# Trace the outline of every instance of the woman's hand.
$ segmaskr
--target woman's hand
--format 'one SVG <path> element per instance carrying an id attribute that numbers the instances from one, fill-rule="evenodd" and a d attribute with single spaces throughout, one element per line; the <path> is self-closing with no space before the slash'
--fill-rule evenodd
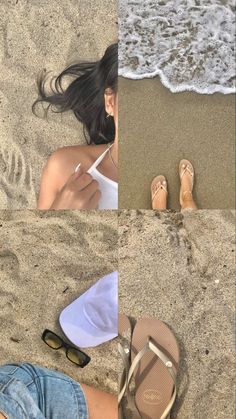
<path id="1" fill-rule="evenodd" d="M 81 166 L 68 180 L 61 190 L 57 195 L 50 209 L 60 210 L 61 209 L 97 209 L 101 194 L 98 182 L 92 178 L 90 174 L 82 172 Z"/>

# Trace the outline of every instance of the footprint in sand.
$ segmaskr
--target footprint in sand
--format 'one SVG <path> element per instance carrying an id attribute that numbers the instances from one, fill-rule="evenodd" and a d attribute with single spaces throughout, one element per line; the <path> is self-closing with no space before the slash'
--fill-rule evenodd
<path id="1" fill-rule="evenodd" d="M 0 263 L 1 281 L 0 285 L 1 289 L 7 292 L 11 292 L 12 288 L 12 280 L 18 284 L 20 279 L 19 274 L 19 262 L 17 256 L 12 252 L 8 250 L 4 250 L 0 252 Z"/>
<path id="2" fill-rule="evenodd" d="M 0 311 L 2 312 L 0 313 L 4 313 L 4 319 L 7 315 L 9 322 L 9 316 L 11 316 L 12 318 L 13 312 L 14 310 L 18 301 L 18 298 L 12 293 L 3 292 L 1 289 Z M 2 319 L 2 316 L 1 317 Z"/>
<path id="3" fill-rule="evenodd" d="M 6 316 L 12 316 L 13 312 L 18 300 L 14 292 L 13 285 L 19 283 L 19 262 L 17 256 L 12 252 L 8 250 L 4 250 L 0 252 L 0 270 L 1 274 L 0 293 L 1 296 L 0 301 L 0 313 L 4 313 L 4 319 Z"/>
<path id="4" fill-rule="evenodd" d="M 32 171 L 30 165 L 25 160 L 24 156 L 16 144 L 11 144 L 7 146 L 3 142 L 0 146 L 0 209 L 6 209 L 35 208 L 36 198 L 32 178 Z"/>
<path id="5" fill-rule="evenodd" d="M 18 275 L 19 271 L 19 262 L 17 257 L 14 253 L 9 250 L 2 250 L 0 253 L 0 270 L 1 272 L 9 275 L 16 274 Z"/>

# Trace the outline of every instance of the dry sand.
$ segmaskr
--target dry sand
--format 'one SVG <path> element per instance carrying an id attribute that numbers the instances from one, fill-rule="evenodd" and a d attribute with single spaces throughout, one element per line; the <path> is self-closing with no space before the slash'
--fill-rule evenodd
<path id="1" fill-rule="evenodd" d="M 35 208 L 42 168 L 50 154 L 59 147 L 84 143 L 84 139 L 80 125 L 72 114 L 50 116 L 49 121 L 36 118 L 31 111 L 31 106 L 37 96 L 35 81 L 37 74 L 44 68 L 58 74 L 64 69 L 66 65 L 78 59 L 86 59 L 93 60 L 100 57 L 108 45 L 117 39 L 117 2 L 113 0 L 70 0 L 64 1 L 52 0 L 48 1 L 43 0 L 0 1 L 0 176 L 0 209 L 10 209 Z"/>
<path id="2" fill-rule="evenodd" d="M 93 360 L 84 370 L 78 369 L 66 359 L 63 351 L 51 351 L 40 339 L 43 329 L 49 328 L 61 335 L 58 319 L 61 310 L 86 290 L 103 275 L 117 269 L 119 256 L 120 296 L 120 311 L 130 315 L 135 320 L 146 315 L 156 317 L 164 321 L 172 328 L 180 344 L 181 358 L 179 377 L 180 390 L 172 417 L 183 419 L 201 419 L 205 417 L 213 419 L 232 419 L 234 411 L 233 381 L 234 373 L 234 346 L 233 342 L 235 301 L 234 296 L 235 258 L 235 211 L 212 211 L 180 212 L 121 211 L 119 217 L 119 252 L 117 256 L 117 214 L 111 211 L 91 212 L 64 212 L 0 211 L 0 253 L 1 293 L 0 312 L 1 332 L 0 363 L 26 361 L 63 371 L 75 379 L 111 392 L 117 392 L 117 340 L 112 341 L 87 351 Z"/>
<path id="3" fill-rule="evenodd" d="M 0 289 L 0 316 L 1 330 L 0 363 L 28 361 L 46 367 L 57 369 L 66 373 L 77 380 L 111 392 L 117 392 L 117 345 L 116 340 L 111 341 L 92 349 L 85 350 L 91 357 L 91 363 L 83 369 L 79 369 L 67 360 L 63 351 L 54 351 L 47 347 L 40 338 L 44 329 L 48 328 L 63 336 L 58 321 L 58 317 L 63 308 L 84 292 L 101 277 L 117 269 L 117 216 L 115 212 L 93 212 L 89 214 L 85 212 L 59 212 L 55 213 L 3 211 L 0 214 L 0 274 L 1 278 Z"/>
<path id="4" fill-rule="evenodd" d="M 119 250 L 120 310 L 136 319 L 146 316 L 153 316 L 167 323 L 175 334 L 180 346 L 181 360 L 179 374 L 179 391 L 172 417 L 182 419 L 230 419 L 234 417 L 235 401 L 234 385 L 235 359 L 234 339 L 235 299 L 234 279 L 235 275 L 235 211 L 216 211 L 170 212 L 157 213 L 149 211 L 132 211 L 121 212 L 119 218 Z"/>
<path id="5" fill-rule="evenodd" d="M 148 80 L 134 81 L 121 78 L 119 82 L 119 109 L 120 153 L 119 208 L 137 209 L 142 208 L 146 209 L 151 208 L 150 195 L 150 183 L 156 175 L 163 174 L 167 177 L 169 192 L 169 208 L 179 209 L 179 186 L 178 169 L 179 162 L 183 157 L 191 160 L 195 166 L 196 176 L 195 198 L 199 207 L 205 209 L 229 209 L 235 207 L 235 95 L 216 94 L 212 95 L 201 95 L 189 92 L 174 94 L 164 87 L 158 78 Z"/>

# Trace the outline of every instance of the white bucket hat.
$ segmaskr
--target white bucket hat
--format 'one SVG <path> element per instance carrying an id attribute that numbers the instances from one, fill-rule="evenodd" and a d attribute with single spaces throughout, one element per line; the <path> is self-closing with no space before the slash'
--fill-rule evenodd
<path id="1" fill-rule="evenodd" d="M 70 341 L 77 346 L 82 348 L 93 347 L 112 339 L 118 335 L 118 272 L 114 272 L 105 276 L 98 281 L 83 294 L 64 309 L 60 315 L 59 320 L 62 330 Z"/>

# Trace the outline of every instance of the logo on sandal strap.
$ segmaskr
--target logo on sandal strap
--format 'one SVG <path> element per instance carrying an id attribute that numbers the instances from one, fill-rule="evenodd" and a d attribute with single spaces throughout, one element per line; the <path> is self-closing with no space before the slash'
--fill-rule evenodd
<path id="1" fill-rule="evenodd" d="M 157 405 L 161 403 L 162 402 L 162 398 L 161 393 L 157 390 L 152 389 L 148 389 L 144 391 L 143 395 L 143 399 L 145 403 L 152 405 Z"/>

